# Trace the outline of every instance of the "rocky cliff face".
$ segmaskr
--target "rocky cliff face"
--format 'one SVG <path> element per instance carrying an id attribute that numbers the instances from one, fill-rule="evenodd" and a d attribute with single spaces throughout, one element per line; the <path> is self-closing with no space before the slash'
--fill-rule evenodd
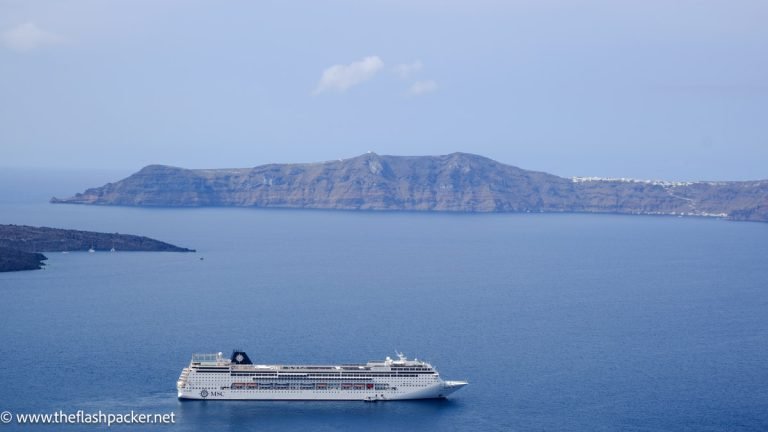
<path id="1" fill-rule="evenodd" d="M 675 183 L 593 178 L 568 179 L 541 172 L 528 171 L 479 156 L 461 153 L 431 157 L 380 156 L 370 153 L 351 159 L 309 164 L 273 164 L 243 169 L 193 170 L 157 165 L 152 165 L 121 181 L 94 188 L 66 199 L 51 199 L 55 203 L 66 203 L 133 206 L 240 206 L 294 208 L 481 212 L 580 212 L 717 216 L 740 220 L 768 221 L 768 181 Z"/>

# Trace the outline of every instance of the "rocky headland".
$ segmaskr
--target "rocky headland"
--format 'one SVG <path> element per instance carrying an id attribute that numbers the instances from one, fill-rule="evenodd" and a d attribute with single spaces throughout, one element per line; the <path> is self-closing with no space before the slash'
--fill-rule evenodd
<path id="1" fill-rule="evenodd" d="M 42 261 L 47 260 L 46 256 L 40 253 L 26 252 L 14 249 L 0 247 L 0 272 L 27 270 L 33 270 L 40 269 L 44 265 Z"/>
<path id="2" fill-rule="evenodd" d="M 113 249 L 120 251 L 194 252 L 194 250 L 176 246 L 168 243 L 142 236 L 113 233 L 104 233 L 43 227 L 36 227 L 21 225 L 6 225 L 0 224 L 0 272 L 7 271 L 40 269 L 45 264 L 41 262 L 47 259 L 41 252 L 87 251 L 91 249 L 98 251 L 108 251 Z"/>
<path id="3" fill-rule="evenodd" d="M 317 163 L 295 164 L 273 164 L 237 169 L 186 169 L 161 165 L 150 165 L 125 179 L 86 191 L 65 199 L 53 198 L 50 202 L 59 203 L 131 206 L 158 206 L 181 207 L 221 206 L 328 209 L 475 212 L 573 212 L 722 217 L 732 220 L 768 221 L 768 180 L 721 182 L 675 182 L 625 179 L 583 178 L 565 178 L 546 173 L 525 170 L 473 154 L 457 153 L 441 156 L 385 156 L 369 153 L 354 158 Z"/>

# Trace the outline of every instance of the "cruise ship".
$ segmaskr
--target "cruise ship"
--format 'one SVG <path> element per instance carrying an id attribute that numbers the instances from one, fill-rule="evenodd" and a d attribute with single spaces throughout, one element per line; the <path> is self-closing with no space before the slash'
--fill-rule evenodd
<path id="1" fill-rule="evenodd" d="M 219 400 L 347 400 L 376 401 L 442 398 L 469 384 L 465 381 L 444 381 L 430 363 L 416 359 L 410 360 L 399 352 L 395 360 L 389 357 L 382 361 L 370 361 L 365 364 L 319 365 L 263 365 L 253 364 L 246 352 L 235 350 L 229 359 L 221 353 L 209 354 L 194 354 L 188 367 L 182 370 L 177 385 L 178 399 Z"/>

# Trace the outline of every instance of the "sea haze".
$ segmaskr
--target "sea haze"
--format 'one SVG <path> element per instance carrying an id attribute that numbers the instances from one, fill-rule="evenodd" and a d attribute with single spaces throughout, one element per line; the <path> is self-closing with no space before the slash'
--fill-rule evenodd
<path id="1" fill-rule="evenodd" d="M 602 215 L 456 214 L 233 209 L 152 209 L 59 205 L 0 198 L 0 222 L 146 235 L 199 251 L 195 254 L 157 253 L 50 253 L 46 270 L 0 274 L 0 409 L 13 412 L 92 411 L 176 412 L 177 422 L 174 426 L 142 426 L 135 429 L 176 431 L 263 430 L 626 430 L 756 431 L 768 429 L 768 225 L 704 219 Z M 444 401 L 369 403 L 350 402 L 178 402 L 174 383 L 193 352 L 225 352 L 242 347 L 257 363 L 342 363 L 380 359 L 398 350 L 434 363 L 445 379 L 467 379 L 471 384 Z M 24 429 L 6 424 L 4 430 Z"/>

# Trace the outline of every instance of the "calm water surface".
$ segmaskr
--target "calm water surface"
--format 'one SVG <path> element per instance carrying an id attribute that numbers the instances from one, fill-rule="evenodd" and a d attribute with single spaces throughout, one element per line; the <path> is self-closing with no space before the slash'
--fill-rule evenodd
<path id="1" fill-rule="evenodd" d="M 174 426 L 141 426 L 134 429 L 178 431 L 243 430 L 507 430 L 608 431 L 621 430 L 760 431 L 768 428 L 768 225 L 693 219 L 576 215 L 465 215 L 229 209 L 141 209 L 53 205 L 19 201 L 0 203 L 0 223 L 31 224 L 147 235 L 198 250 L 196 254 L 150 253 L 49 253 L 47 270 L 0 274 L 0 409 L 14 412 L 85 411 L 175 412 L 178 420 Z M 392 355 L 395 349 L 434 362 L 445 379 L 467 379 L 472 384 L 443 401 L 364 404 L 353 402 L 178 402 L 174 383 L 193 352 L 227 351 L 242 346 L 256 362 L 357 362 Z M 0 425 L 5 430 L 31 430 L 12 425 Z M 79 426 L 77 430 L 99 430 L 93 426 Z"/>

